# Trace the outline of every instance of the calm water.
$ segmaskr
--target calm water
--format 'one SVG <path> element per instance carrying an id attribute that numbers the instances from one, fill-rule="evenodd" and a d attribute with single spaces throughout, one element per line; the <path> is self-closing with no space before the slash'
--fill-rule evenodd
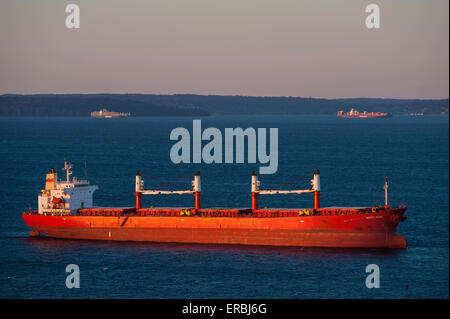
<path id="1" fill-rule="evenodd" d="M 291 180 L 317 169 L 321 170 L 322 206 L 361 206 L 382 204 L 384 176 L 390 177 L 390 205 L 408 204 L 407 219 L 397 230 L 407 238 L 409 247 L 402 251 L 280 248 L 204 245 L 95 242 L 28 238 L 28 229 L 21 219 L 21 211 L 37 206 L 37 195 L 44 184 L 45 173 L 52 167 L 61 169 L 65 157 L 73 163 L 76 176 L 83 177 L 85 160 L 90 181 L 100 187 L 93 198 L 97 206 L 134 206 L 134 177 L 136 169 L 162 180 L 173 180 L 201 169 L 204 207 L 250 207 L 250 173 L 260 165 L 252 164 L 172 164 L 168 153 L 173 143 L 169 138 L 171 129 L 181 126 L 192 130 L 192 118 L 136 118 L 112 120 L 81 118 L 0 118 L 0 200 L 2 204 L 0 230 L 0 297 L 15 298 L 49 297 L 54 298 L 361 298 L 448 298 L 448 242 L 449 131 L 448 117 L 395 117 L 391 119 L 341 120 L 331 116 L 266 116 L 258 117 L 216 116 L 202 119 L 203 128 L 213 126 L 222 130 L 226 127 L 279 127 L 279 169 L 274 178 L 279 181 Z M 260 205 L 271 207 L 312 207 L 311 195 L 261 196 Z M 193 196 L 167 197 L 144 198 L 144 206 L 192 206 Z M 81 272 L 81 289 L 65 288 L 65 266 L 72 263 L 79 265 Z M 365 285 L 365 267 L 372 262 L 380 266 L 381 288 L 368 290 Z M 263 187 L 278 187 L 273 179 L 262 178 Z M 187 179 L 179 188 L 189 188 L 191 182 Z M 309 186 L 306 180 L 298 182 L 299 187 Z M 152 180 L 146 179 L 146 186 L 150 187 Z"/>

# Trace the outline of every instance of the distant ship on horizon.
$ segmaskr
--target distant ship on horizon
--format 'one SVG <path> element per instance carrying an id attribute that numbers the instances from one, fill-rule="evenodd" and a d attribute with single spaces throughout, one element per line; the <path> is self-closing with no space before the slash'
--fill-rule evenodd
<path id="1" fill-rule="evenodd" d="M 388 113 L 376 112 L 369 112 L 363 111 L 365 112 L 360 112 L 353 108 L 348 112 L 346 112 L 342 110 L 337 111 L 337 116 L 343 118 L 388 118 L 392 117 L 392 114 Z"/>
<path id="2" fill-rule="evenodd" d="M 113 118 L 130 117 L 131 114 L 129 113 L 117 112 L 113 112 L 106 109 L 102 109 L 98 111 L 91 112 L 91 117 L 100 118 Z"/>

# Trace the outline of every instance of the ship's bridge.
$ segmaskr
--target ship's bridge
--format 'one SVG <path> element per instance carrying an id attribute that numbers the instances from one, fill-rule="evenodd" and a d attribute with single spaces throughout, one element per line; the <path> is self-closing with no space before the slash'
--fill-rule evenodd
<path id="1" fill-rule="evenodd" d="M 80 180 L 75 177 L 71 179 L 70 176 L 72 174 L 71 170 L 72 166 L 65 161 L 64 169 L 66 172 L 66 180 L 58 180 L 58 176 L 55 170 L 53 168 L 46 176 L 46 181 L 45 188 L 38 197 L 38 206 L 39 214 L 50 213 L 67 214 L 74 213 L 79 209 L 93 207 L 93 194 L 99 187 L 90 184 L 88 180 Z"/>

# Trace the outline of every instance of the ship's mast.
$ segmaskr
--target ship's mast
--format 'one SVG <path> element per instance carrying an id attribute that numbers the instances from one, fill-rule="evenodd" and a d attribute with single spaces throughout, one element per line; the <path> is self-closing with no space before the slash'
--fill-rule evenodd
<path id="1" fill-rule="evenodd" d="M 389 178 L 385 177 L 385 184 L 383 188 L 385 192 L 385 206 L 388 206 L 388 179 Z"/>
<path id="2" fill-rule="evenodd" d="M 136 209 L 138 210 L 142 208 L 142 195 L 169 195 L 176 194 L 180 195 L 185 194 L 194 194 L 195 198 L 195 210 L 201 209 L 201 202 L 200 198 L 201 194 L 201 187 L 200 172 L 198 172 L 194 175 L 194 179 L 192 181 L 192 189 L 190 190 L 169 191 L 165 190 L 144 190 L 144 182 L 140 173 L 136 172 L 135 192 L 136 200 Z"/>
<path id="3" fill-rule="evenodd" d="M 314 193 L 314 209 L 320 209 L 320 174 L 319 170 L 314 172 L 313 178 L 311 181 L 311 189 L 289 190 L 259 190 L 260 182 L 258 179 L 258 174 L 252 172 L 251 186 L 252 204 L 252 209 L 257 211 L 258 207 L 258 195 L 290 194 Z"/>
<path id="4" fill-rule="evenodd" d="M 72 171 L 70 170 L 72 167 L 72 165 L 65 160 L 64 163 L 64 168 L 61 168 L 66 171 L 66 182 L 69 183 L 70 181 L 70 176 L 72 173 Z"/>

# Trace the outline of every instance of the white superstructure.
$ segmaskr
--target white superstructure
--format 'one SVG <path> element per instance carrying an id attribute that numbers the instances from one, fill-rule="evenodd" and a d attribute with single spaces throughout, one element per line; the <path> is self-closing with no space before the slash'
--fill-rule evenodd
<path id="1" fill-rule="evenodd" d="M 63 170 L 65 170 L 66 176 L 66 180 L 58 180 L 58 176 L 55 170 L 53 168 L 46 176 L 46 180 L 45 189 L 43 189 L 38 197 L 38 208 L 39 214 L 49 213 L 66 214 L 75 213 L 78 209 L 85 208 L 93 208 L 93 194 L 98 188 L 98 186 L 92 185 L 86 180 L 79 180 L 75 177 L 70 179 L 72 165 L 65 161 Z"/>

